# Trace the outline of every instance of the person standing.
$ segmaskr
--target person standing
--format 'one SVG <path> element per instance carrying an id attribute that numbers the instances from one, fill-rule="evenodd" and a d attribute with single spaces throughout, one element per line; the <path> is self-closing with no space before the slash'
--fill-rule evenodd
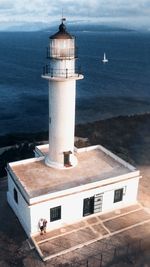
<path id="1" fill-rule="evenodd" d="M 43 222 L 45 221 L 41 218 L 39 221 L 40 234 L 43 235 L 44 227 Z"/>
<path id="2" fill-rule="evenodd" d="M 43 221 L 43 227 L 44 233 L 46 233 L 47 221 L 45 218 Z"/>

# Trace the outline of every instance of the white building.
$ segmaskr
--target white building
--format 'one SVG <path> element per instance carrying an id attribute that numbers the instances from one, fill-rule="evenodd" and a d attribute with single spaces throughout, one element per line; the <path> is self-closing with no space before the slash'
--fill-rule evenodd
<path id="1" fill-rule="evenodd" d="M 48 222 L 47 226 L 48 230 L 63 226 L 83 219 L 87 216 L 97 213 L 103 213 L 132 204 L 136 202 L 140 174 L 138 170 L 109 151 L 100 145 L 78 149 L 74 148 L 75 107 L 76 81 L 84 77 L 75 71 L 75 62 L 76 58 L 75 51 L 75 38 L 66 31 L 66 28 L 62 19 L 62 22 L 57 33 L 50 37 L 50 45 L 48 51 L 48 56 L 50 60 L 50 65 L 46 65 L 42 77 L 48 80 L 49 84 L 49 144 L 35 147 L 35 158 L 9 163 L 7 167 L 8 179 L 8 185 L 7 200 L 17 216 L 28 236 L 35 234 L 40 231 L 38 225 L 40 218 L 45 218 Z"/>

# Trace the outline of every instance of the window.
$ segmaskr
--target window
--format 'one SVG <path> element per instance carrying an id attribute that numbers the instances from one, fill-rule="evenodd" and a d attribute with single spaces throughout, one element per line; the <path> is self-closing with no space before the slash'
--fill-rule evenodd
<path id="1" fill-rule="evenodd" d="M 14 187 L 14 199 L 17 204 L 18 202 L 18 193 L 16 189 Z"/>
<path id="2" fill-rule="evenodd" d="M 117 190 L 115 190 L 114 195 L 114 203 L 117 202 L 122 201 L 123 197 L 123 188 Z"/>
<path id="3" fill-rule="evenodd" d="M 61 219 L 61 206 L 56 207 L 52 208 L 50 210 L 50 220 L 51 222 L 57 220 Z"/>

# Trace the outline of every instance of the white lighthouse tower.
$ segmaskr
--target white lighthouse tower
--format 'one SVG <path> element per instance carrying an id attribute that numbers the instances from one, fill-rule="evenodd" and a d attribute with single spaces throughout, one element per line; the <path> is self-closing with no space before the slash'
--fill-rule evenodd
<path id="1" fill-rule="evenodd" d="M 76 73 L 75 68 L 76 53 L 75 44 L 75 37 L 71 35 L 67 32 L 66 27 L 63 21 L 66 19 L 62 19 L 62 22 L 59 27 L 59 31 L 55 34 L 50 37 L 50 41 L 48 51 L 48 57 L 50 60 L 49 64 L 45 66 L 44 71 L 42 77 L 49 81 L 49 152 L 47 157 L 45 161 L 48 166 L 56 168 L 66 168 L 75 166 L 77 164 L 77 160 L 74 154 L 74 139 L 75 117 L 75 110 L 76 88 L 76 80 L 82 79 L 83 75 Z"/>

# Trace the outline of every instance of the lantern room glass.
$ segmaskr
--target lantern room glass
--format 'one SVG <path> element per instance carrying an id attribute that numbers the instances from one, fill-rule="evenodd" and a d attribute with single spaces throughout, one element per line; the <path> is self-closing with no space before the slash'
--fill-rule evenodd
<path id="1" fill-rule="evenodd" d="M 74 58 L 75 56 L 75 40 L 73 39 L 54 39 L 50 40 L 50 57 L 53 58 Z"/>

